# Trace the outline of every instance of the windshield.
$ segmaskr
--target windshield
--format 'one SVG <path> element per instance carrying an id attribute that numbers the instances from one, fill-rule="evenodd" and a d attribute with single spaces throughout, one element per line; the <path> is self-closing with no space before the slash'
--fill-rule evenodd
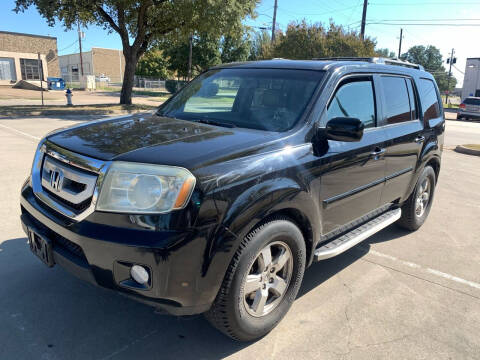
<path id="1" fill-rule="evenodd" d="M 323 75 L 321 71 L 278 69 L 234 69 L 228 68 L 211 70 L 199 76 L 159 109 L 158 115 L 187 120 L 204 122 L 216 125 L 247 128 L 281 132 L 291 129 L 302 115 Z"/>

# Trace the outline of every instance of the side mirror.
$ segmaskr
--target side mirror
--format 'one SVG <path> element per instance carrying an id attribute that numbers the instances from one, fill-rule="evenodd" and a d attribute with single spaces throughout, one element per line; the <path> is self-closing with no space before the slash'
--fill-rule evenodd
<path id="1" fill-rule="evenodd" d="M 363 135 L 364 128 L 364 124 L 360 120 L 356 118 L 342 117 L 338 117 L 332 119 L 327 122 L 325 131 L 327 139 L 336 141 L 353 142 L 360 141 Z"/>

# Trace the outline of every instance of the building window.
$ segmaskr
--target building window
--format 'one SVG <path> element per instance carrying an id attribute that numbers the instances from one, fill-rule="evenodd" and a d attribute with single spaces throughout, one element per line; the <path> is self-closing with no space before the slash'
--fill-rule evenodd
<path id="1" fill-rule="evenodd" d="M 71 65 L 71 81 L 74 82 L 78 82 L 79 80 L 79 70 L 78 65 Z"/>
<path id="2" fill-rule="evenodd" d="M 23 81 L 24 80 L 39 80 L 41 79 L 42 71 L 42 62 L 41 60 L 33 59 L 25 59 L 21 58 L 20 61 L 21 73 Z"/>
<path id="3" fill-rule="evenodd" d="M 14 59 L 10 58 L 0 58 L 0 80 L 16 80 L 16 73 L 15 68 Z"/>

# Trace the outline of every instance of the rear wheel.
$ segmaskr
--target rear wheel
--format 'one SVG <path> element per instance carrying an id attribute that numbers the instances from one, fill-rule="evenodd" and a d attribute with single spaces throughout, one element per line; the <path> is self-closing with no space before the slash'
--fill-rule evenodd
<path id="1" fill-rule="evenodd" d="M 432 204 L 436 182 L 435 172 L 431 166 L 426 166 L 422 172 L 412 193 L 409 198 L 402 207 L 402 215 L 398 222 L 398 225 L 409 230 L 416 230 L 421 226 L 422 226 L 428 216 Z"/>
<path id="2" fill-rule="evenodd" d="M 305 267 L 305 243 L 301 232 L 295 224 L 284 218 L 276 218 L 265 223 L 251 232 L 242 242 L 233 259 L 225 276 L 222 286 L 212 307 L 206 314 L 207 319 L 219 330 L 234 339 L 242 341 L 250 341 L 263 336 L 273 329 L 287 313 L 297 294 L 302 280 Z"/>

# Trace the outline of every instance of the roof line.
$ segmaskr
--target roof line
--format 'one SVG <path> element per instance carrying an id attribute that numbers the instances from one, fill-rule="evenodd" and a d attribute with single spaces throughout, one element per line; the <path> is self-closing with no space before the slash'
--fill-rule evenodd
<path id="1" fill-rule="evenodd" d="M 53 39 L 57 40 L 57 37 L 48 36 L 42 35 L 31 34 L 25 33 L 12 32 L 6 31 L 0 31 L 0 33 L 14 35 L 22 36 L 35 37 L 40 38 Z"/>

